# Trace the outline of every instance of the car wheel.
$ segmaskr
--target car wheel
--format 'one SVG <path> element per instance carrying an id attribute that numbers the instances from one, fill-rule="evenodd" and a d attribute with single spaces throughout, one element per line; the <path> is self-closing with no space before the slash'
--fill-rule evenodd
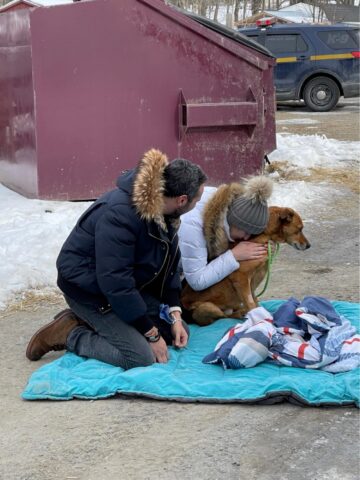
<path id="1" fill-rule="evenodd" d="M 303 97 L 306 105 L 313 111 L 323 112 L 332 110 L 337 105 L 340 95 L 340 91 L 338 86 L 335 81 L 327 77 L 315 77 L 305 85 Z"/>

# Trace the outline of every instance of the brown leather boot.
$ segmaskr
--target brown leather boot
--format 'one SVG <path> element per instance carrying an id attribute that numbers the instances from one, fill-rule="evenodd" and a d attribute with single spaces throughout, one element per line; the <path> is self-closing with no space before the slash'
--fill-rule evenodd
<path id="1" fill-rule="evenodd" d="M 75 327 L 84 323 L 69 309 L 65 309 L 57 314 L 54 318 L 54 320 L 41 328 L 34 334 L 29 343 L 26 352 L 26 357 L 30 360 L 35 361 L 40 359 L 46 353 L 53 350 L 57 351 L 65 349 L 67 336 Z"/>

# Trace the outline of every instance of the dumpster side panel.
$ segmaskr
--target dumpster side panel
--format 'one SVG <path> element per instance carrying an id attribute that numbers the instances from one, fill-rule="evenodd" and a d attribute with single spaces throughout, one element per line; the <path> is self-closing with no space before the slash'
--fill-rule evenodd
<path id="1" fill-rule="evenodd" d="M 266 57 L 211 31 L 188 18 L 183 22 L 178 19 L 184 16 L 159 1 L 151 0 L 101 0 L 94 2 L 84 2 L 45 9 L 35 9 L 30 15 L 33 50 L 34 80 L 36 97 L 37 145 L 39 173 L 39 195 L 44 198 L 64 198 L 77 199 L 94 198 L 113 185 L 122 170 L 133 167 L 147 149 L 154 147 L 161 149 L 171 157 L 183 156 L 203 166 L 213 184 L 236 179 L 241 175 L 261 170 L 264 151 L 264 116 L 263 73 Z M 243 60 L 251 55 L 252 62 Z"/>
<path id="2" fill-rule="evenodd" d="M 276 107 L 276 103 L 273 78 L 274 72 L 274 68 L 270 68 L 263 71 L 263 81 L 262 81 L 264 92 L 264 123 L 263 134 L 264 142 L 263 141 L 264 156 L 270 153 L 276 149 L 276 121 L 275 117 Z"/>
<path id="3" fill-rule="evenodd" d="M 0 14 L 0 182 L 17 191 L 31 197 L 36 197 L 38 193 L 37 184 L 37 173 L 33 93 L 31 53 L 29 23 L 29 10 L 24 10 Z"/>

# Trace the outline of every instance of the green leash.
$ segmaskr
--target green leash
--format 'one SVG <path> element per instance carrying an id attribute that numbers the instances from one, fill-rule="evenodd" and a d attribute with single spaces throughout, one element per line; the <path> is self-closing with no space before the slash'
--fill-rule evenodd
<path id="1" fill-rule="evenodd" d="M 274 254 L 272 254 L 272 246 L 270 241 L 268 244 L 268 251 L 267 270 L 267 274 L 264 287 L 263 287 L 262 291 L 258 294 L 255 296 L 260 297 L 265 292 L 269 283 L 270 278 L 271 274 L 271 267 L 273 262 L 279 253 L 280 247 L 279 243 L 276 243 L 275 250 Z"/>

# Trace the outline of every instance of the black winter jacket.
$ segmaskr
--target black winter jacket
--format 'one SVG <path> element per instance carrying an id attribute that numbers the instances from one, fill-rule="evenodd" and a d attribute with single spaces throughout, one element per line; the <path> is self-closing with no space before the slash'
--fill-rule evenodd
<path id="1" fill-rule="evenodd" d="M 157 182 L 158 178 L 152 178 L 144 168 L 144 158 L 138 169 L 129 171 L 118 179 L 117 188 L 105 194 L 92 204 L 80 218 L 64 244 L 57 259 L 58 285 L 63 292 L 75 301 L 93 304 L 100 306 L 110 304 L 112 308 L 122 320 L 133 324 L 142 334 L 152 328 L 153 322 L 147 312 L 147 308 L 141 293 L 150 293 L 162 302 L 172 306 L 179 305 L 180 279 L 177 270 L 180 256 L 176 228 L 160 214 L 161 200 L 154 214 L 153 205 L 146 201 L 149 184 Z M 138 204 L 132 193 L 136 182 L 141 199 Z M 151 167 L 158 167 L 156 161 Z M 143 184 L 146 191 L 142 192 Z"/>

